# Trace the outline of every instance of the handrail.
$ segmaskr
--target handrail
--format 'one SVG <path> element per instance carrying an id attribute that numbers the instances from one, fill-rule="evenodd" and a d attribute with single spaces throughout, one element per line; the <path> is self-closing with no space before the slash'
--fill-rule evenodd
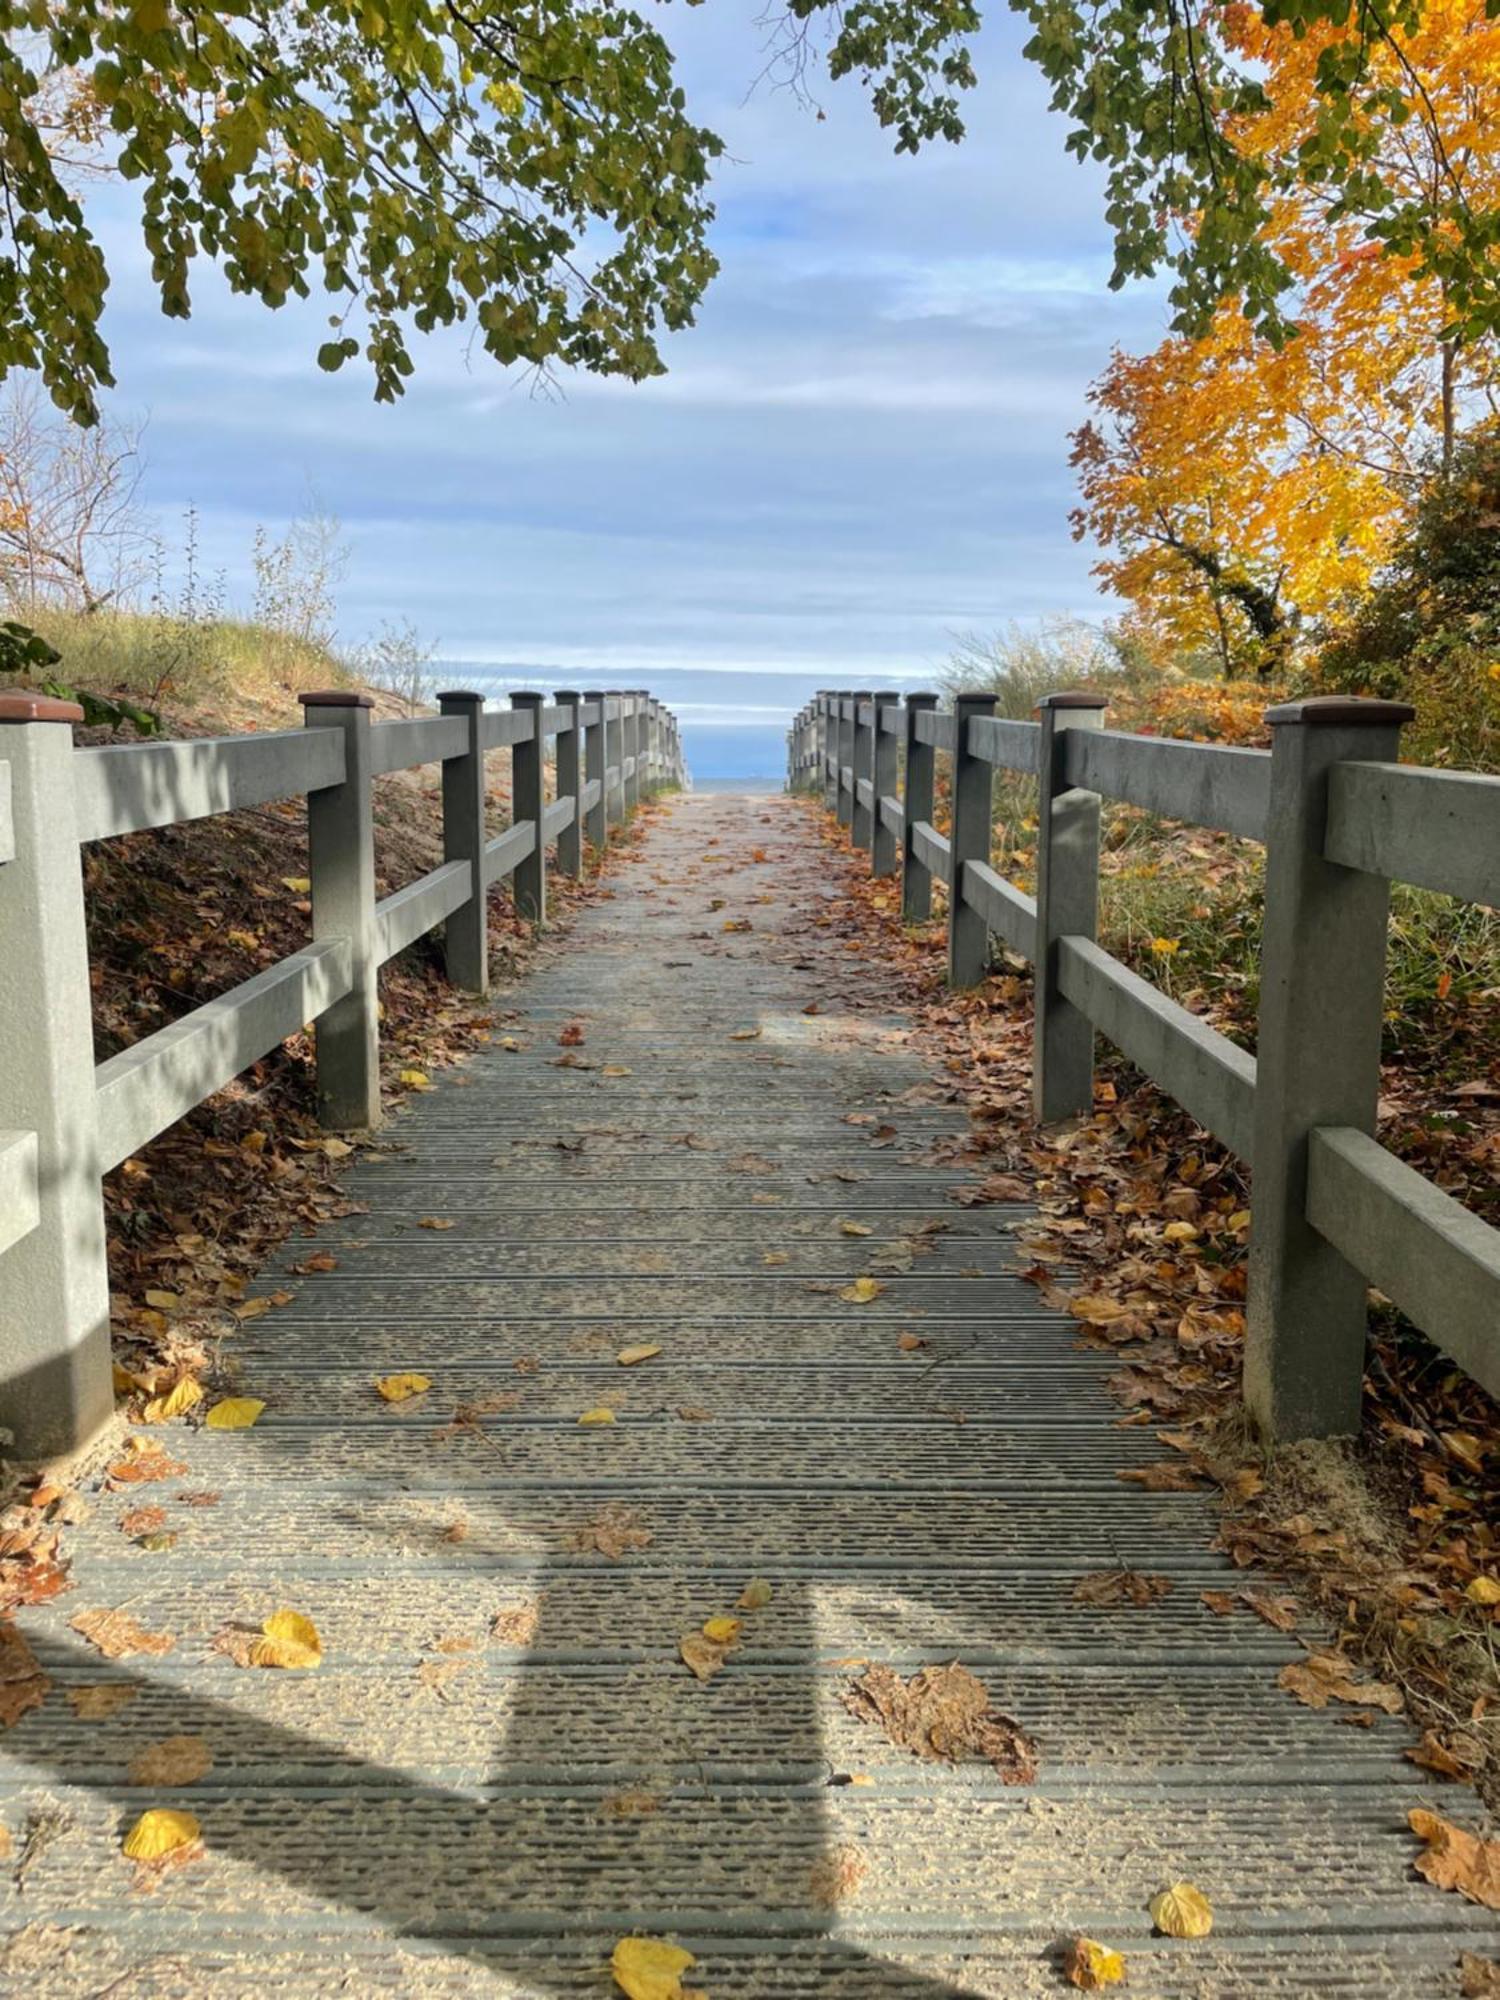
<path id="1" fill-rule="evenodd" d="M 1338 1435 L 1358 1428 L 1367 1282 L 1375 1284 L 1480 1382 L 1500 1394 L 1500 1234 L 1375 1142 L 1389 882 L 1395 879 L 1500 908 L 1500 776 L 1417 768 L 1395 761 L 1400 729 L 1412 712 L 1394 703 L 1322 697 L 1270 710 L 1271 751 L 1104 731 L 1102 697 L 1069 692 L 1045 698 L 1033 723 L 996 716 L 988 696 L 964 695 L 946 712 L 927 694 L 875 702 L 829 690 L 803 708 L 789 735 L 789 784 L 819 791 L 878 875 L 901 870 L 901 909 L 908 922 L 929 916 L 933 883 L 948 885 L 950 983 L 971 986 L 986 975 L 990 933 L 1035 965 L 1034 1103 L 1043 1122 L 1092 1113 L 1095 1031 L 1099 1031 L 1255 1172 L 1256 1219 L 1247 1314 L 1245 1391 L 1255 1417 L 1272 1436 Z M 1100 796 L 1117 798 L 1161 817 L 1264 842 L 1267 852 L 1258 1054 L 1253 1056 L 1110 955 L 1096 940 Z M 1033 899 L 992 866 L 993 770 L 1035 775 L 1038 786 L 1038 885 Z M 952 831 L 944 838 L 932 827 L 936 755 L 947 756 Z M 904 742 L 904 774 L 880 764 L 887 735 Z"/>
<path id="2" fill-rule="evenodd" d="M 544 922 L 549 867 L 580 876 L 586 843 L 599 852 L 642 797 L 687 779 L 676 718 L 646 693 L 514 696 L 509 710 L 487 710 L 481 694 L 443 694 L 438 715 L 374 722 L 370 697 L 350 688 L 306 695 L 303 730 L 74 749 L 71 727 L 82 711 L 45 696 L 0 694 L 0 935 L 29 978 L 0 982 L 0 1233 L 5 1295 L 26 1302 L 20 1323 L 4 1325 L 3 1421 L 26 1457 L 71 1451 L 93 1436 L 112 1408 L 101 1177 L 293 1033 L 314 1026 L 319 1114 L 330 1129 L 366 1128 L 380 1122 L 378 971 L 384 963 L 441 925 L 447 973 L 453 984 L 479 994 L 489 987 L 487 889 L 507 877 L 517 913 Z M 312 942 L 96 1066 L 92 1056 L 82 845 L 300 796 L 307 799 Z M 431 763 L 442 773 L 444 858 L 434 869 L 378 902 L 375 894 L 374 780 Z M 486 824 L 485 752 L 496 746 L 510 748 L 514 825 L 491 839 Z M 555 797 L 548 803 L 545 762 L 553 763 Z"/>

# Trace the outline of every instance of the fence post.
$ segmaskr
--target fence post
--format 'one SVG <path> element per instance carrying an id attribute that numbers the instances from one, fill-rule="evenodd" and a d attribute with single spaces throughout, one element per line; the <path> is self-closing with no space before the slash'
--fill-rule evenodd
<path id="1" fill-rule="evenodd" d="M 623 728 L 624 696 L 617 693 L 608 698 L 606 705 L 606 767 L 615 773 L 612 784 L 607 785 L 607 822 L 612 825 L 624 819 L 623 765 Z M 613 717 L 607 712 L 611 702 L 614 708 Z"/>
<path id="2" fill-rule="evenodd" d="M 447 980 L 461 990 L 479 994 L 488 992 L 489 980 L 486 889 L 484 884 L 485 804 L 484 695 L 469 691 L 446 691 L 437 696 L 441 714 L 464 720 L 469 744 L 463 755 L 443 760 L 442 773 L 444 861 L 469 861 L 472 870 L 470 899 L 446 918 L 443 937 Z"/>
<path id="3" fill-rule="evenodd" d="M 1091 1021 L 1060 994 L 1057 984 L 1057 940 L 1064 935 L 1095 939 L 1097 928 L 1100 810 L 1099 795 L 1069 786 L 1062 769 L 1068 730 L 1101 728 L 1106 699 L 1086 691 L 1067 691 L 1045 696 L 1038 705 L 1040 726 L 1038 751 L 1037 930 L 1034 963 L 1033 1042 L 1033 1101 L 1036 1118 L 1045 1124 L 1092 1111 L 1095 1032 Z"/>
<path id="4" fill-rule="evenodd" d="M 534 824 L 536 837 L 531 851 L 517 866 L 511 879 L 516 912 L 539 926 L 546 921 L 545 798 L 544 772 L 545 742 L 542 732 L 541 712 L 545 698 L 541 693 L 512 693 L 512 708 L 531 715 L 533 730 L 528 740 L 514 744 L 512 752 L 512 823 L 530 820 Z"/>
<path id="5" fill-rule="evenodd" d="M 583 832 L 580 791 L 581 748 L 578 713 L 582 698 L 576 691 L 559 691 L 554 698 L 565 714 L 555 740 L 555 789 L 558 800 L 573 799 L 574 811 L 570 822 L 558 835 L 558 871 L 579 878 L 583 871 Z"/>
<path id="6" fill-rule="evenodd" d="M 98 1179 L 92 1013 L 80 846 L 75 827 L 71 724 L 84 718 L 76 705 L 26 692 L 0 693 L 0 760 L 9 763 L 14 856 L 0 865 L 0 1105 L 0 1128 L 36 1134 L 37 1224 L 0 1257 L 0 1420 L 14 1436 L 6 1455 L 28 1460 L 62 1456 L 88 1445 L 113 1414 L 104 1215 Z"/>
<path id="7" fill-rule="evenodd" d="M 845 771 L 853 762 L 854 724 L 846 706 L 855 699 L 849 690 L 839 690 L 835 697 L 836 724 L 835 739 L 836 770 L 837 787 L 835 805 L 838 823 L 849 828 L 852 818 L 852 795 L 845 782 Z"/>
<path id="8" fill-rule="evenodd" d="M 931 873 L 915 852 L 913 830 L 918 822 L 932 823 L 935 800 L 935 752 L 932 745 L 918 740 L 915 721 L 921 713 L 934 713 L 939 699 L 934 693 L 911 693 L 905 697 L 902 862 L 902 919 L 908 924 L 928 921 L 931 916 Z"/>
<path id="9" fill-rule="evenodd" d="M 584 705 L 597 707 L 598 720 L 584 727 L 584 780 L 586 785 L 597 779 L 599 787 L 598 796 L 585 814 L 584 829 L 587 840 L 595 852 L 596 865 L 607 845 L 607 804 L 605 780 L 607 753 L 604 692 L 595 690 L 584 693 Z"/>
<path id="10" fill-rule="evenodd" d="M 375 899 L 370 696 L 345 689 L 300 694 L 306 726 L 342 729 L 346 771 L 341 784 L 313 791 L 308 798 L 309 867 L 315 942 L 337 937 L 349 941 L 352 988 L 316 1021 L 316 1070 L 319 1117 L 324 1124 L 338 1130 L 377 1126 L 381 1121 Z"/>
<path id="11" fill-rule="evenodd" d="M 988 964 L 989 938 L 987 922 L 966 903 L 963 894 L 963 869 L 968 860 L 990 860 L 992 808 L 992 766 L 972 755 L 968 742 L 968 725 L 973 716 L 994 715 L 995 700 L 991 694 L 961 693 L 955 697 L 948 914 L 948 978 L 953 987 L 970 987 L 984 980 Z"/>
<path id="12" fill-rule="evenodd" d="M 640 767 L 641 753 L 640 725 L 641 691 L 632 691 L 622 697 L 622 766 L 623 810 L 627 817 L 634 812 L 639 802 L 641 773 Z"/>
<path id="13" fill-rule="evenodd" d="M 820 774 L 825 810 L 837 814 L 839 803 L 839 785 L 837 767 L 839 732 L 837 713 L 838 696 L 835 691 L 824 690 L 819 698 L 823 760 Z"/>
<path id="14" fill-rule="evenodd" d="M 1266 1435 L 1277 1440 L 1352 1434 L 1359 1429 L 1367 1321 L 1367 1282 L 1305 1219 L 1309 1132 L 1320 1126 L 1347 1126 L 1373 1134 L 1379 1088 L 1389 896 L 1387 880 L 1324 859 L 1329 769 L 1343 760 L 1395 761 L 1410 706 L 1386 701 L 1323 696 L 1270 709 L 1266 717 L 1273 730 L 1254 1111 L 1253 1196 L 1244 1387 L 1251 1414 Z"/>
<path id="15" fill-rule="evenodd" d="M 879 877 L 892 875 L 897 868 L 896 834 L 885 822 L 881 810 L 882 797 L 897 794 L 897 737 L 884 726 L 887 709 L 901 698 L 896 692 L 875 693 L 871 753 L 872 812 L 871 827 L 871 858 L 873 875 Z"/>
<path id="16" fill-rule="evenodd" d="M 870 850 L 873 813 L 860 801 L 859 790 L 861 780 L 873 786 L 873 694 L 867 690 L 855 693 L 852 698 L 854 712 L 851 787 L 851 842 L 856 849 Z M 872 721 L 861 721 L 861 710 L 866 704 L 872 707 Z"/>

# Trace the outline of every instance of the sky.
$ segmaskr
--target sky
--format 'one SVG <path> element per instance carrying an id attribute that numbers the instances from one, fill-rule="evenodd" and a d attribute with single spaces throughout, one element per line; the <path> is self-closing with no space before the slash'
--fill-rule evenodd
<path id="1" fill-rule="evenodd" d="M 106 326 L 116 365 L 115 411 L 147 419 L 144 500 L 174 542 L 183 510 L 196 507 L 205 566 L 224 572 L 230 602 L 248 602 L 254 524 L 279 531 L 312 493 L 341 520 L 351 553 L 338 604 L 341 639 L 355 645 L 387 620 L 411 620 L 447 666 L 520 684 L 650 684 L 665 671 L 723 675 L 724 708 L 761 724 L 793 711 L 813 686 L 930 682 L 958 636 L 1054 616 L 1102 617 L 1087 550 L 1070 539 L 1067 437 L 1112 346 L 1150 347 L 1164 330 L 1159 290 L 1108 291 L 1109 247 L 1097 174 L 1064 154 L 1065 121 L 1047 111 L 1045 82 L 1019 55 L 1023 25 L 1002 13 L 981 37 L 967 142 L 897 158 L 855 83 L 819 88 L 823 120 L 785 91 L 751 87 L 763 60 L 758 0 L 714 0 L 657 16 L 678 50 L 691 112 L 728 141 L 716 178 L 715 248 L 723 266 L 693 328 L 666 342 L 667 376 L 639 385 L 571 375 L 546 395 L 448 333 L 415 340 L 416 374 L 399 406 L 376 405 L 359 364 L 332 378 L 314 366 L 327 304 L 268 312 L 199 269 L 191 322 L 162 319 L 133 233 L 132 190 L 120 185 L 92 198 L 114 269 Z"/>

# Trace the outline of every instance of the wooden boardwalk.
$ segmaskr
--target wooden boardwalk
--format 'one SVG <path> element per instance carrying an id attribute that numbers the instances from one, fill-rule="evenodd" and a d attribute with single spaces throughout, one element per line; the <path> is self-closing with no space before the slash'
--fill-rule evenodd
<path id="1" fill-rule="evenodd" d="M 605 1996 L 613 1944 L 631 1930 L 681 1939 L 711 2000 L 918 2000 L 1063 1992 L 1052 1947 L 1079 1931 L 1124 1950 L 1137 1997 L 1457 1995 L 1459 1949 L 1495 1950 L 1494 1918 L 1415 1879 L 1406 1809 L 1431 1795 L 1398 1720 L 1347 1729 L 1280 1692 L 1275 1674 L 1299 1649 L 1251 1616 L 1214 1617 L 1199 1593 L 1227 1581 L 1204 1498 L 1122 1485 L 1116 1472 L 1163 1456 L 1150 1431 L 1117 1429 L 1101 1361 L 1009 1271 L 1014 1212 L 954 1206 L 962 1120 L 830 927 L 826 857 L 791 802 L 695 797 L 666 809 L 601 898 L 499 1009 L 501 1042 L 419 1101 L 349 1184 L 368 1212 L 289 1248 L 281 1282 L 298 1294 L 225 1345 L 239 1388 L 270 1406 L 251 1432 L 157 1432 L 187 1469 L 177 1480 L 97 1498 L 74 1540 L 76 1590 L 21 1621 L 55 1685 L 2 1739 L 0 1816 L 11 1837 L 0 1990 L 42 1999 L 355 1994 Z M 906 1673 L 958 1659 L 1037 1743 L 1036 1783 L 1006 1786 L 986 1762 L 921 1762 L 846 1710 L 842 1697 L 872 1662 Z M 212 1641 L 285 1605 L 317 1622 L 324 1664 L 305 1674 L 236 1666 Z M 121 1833 L 145 1805 L 192 1808 L 204 1851 L 150 1880 L 119 1856 Z M 1211 1897 L 1217 1928 L 1198 1943 L 1152 1939 L 1147 1899 L 1183 1876 Z M 1071 1598 L 1078 1578 L 1124 1565 L 1167 1576 L 1171 1590 L 1147 1609 L 1087 1610 Z M 68 1627 L 79 1610 L 120 1607 L 171 1650 L 109 1661 Z M 184 1734 L 204 1739 L 213 1764 L 193 1784 L 130 1785 L 140 1751 Z M 708 1682 L 682 1665 L 678 1641 L 721 1613 L 743 1617 L 741 1640 Z M 163 1503 L 177 1543 L 153 1553 L 126 1539 L 118 1520 L 145 1499 Z M 109 1720 L 78 1715 L 69 1696 L 101 1684 L 131 1691 Z M 373 1379 L 406 1370 L 432 1378 L 414 1402 L 383 1404 Z M 772 1586 L 769 1605 L 735 1614 L 752 1577 Z M 838 1295 L 863 1274 L 884 1286 L 868 1304 Z M 661 1354 L 627 1369 L 615 1355 L 640 1343 Z M 323 1250 L 337 1268 L 290 1275 Z"/>

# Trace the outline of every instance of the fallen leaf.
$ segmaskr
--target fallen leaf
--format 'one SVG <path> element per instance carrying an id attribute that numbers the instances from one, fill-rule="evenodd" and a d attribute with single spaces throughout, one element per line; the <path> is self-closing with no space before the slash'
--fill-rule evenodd
<path id="1" fill-rule="evenodd" d="M 167 1516 L 164 1508 L 156 1505 L 143 1505 L 128 1510 L 119 1521 L 120 1531 L 130 1538 L 135 1539 L 153 1533 L 165 1526 Z"/>
<path id="2" fill-rule="evenodd" d="M 620 1505 L 608 1505 L 592 1521 L 569 1536 L 567 1546 L 578 1552 L 602 1554 L 611 1560 L 617 1560 L 625 1553 L 639 1552 L 650 1546 L 654 1537 L 634 1509 Z"/>
<path id="3" fill-rule="evenodd" d="M 77 1613 L 68 1624 L 107 1658 L 116 1659 L 142 1654 L 161 1656 L 172 1650 L 175 1640 L 172 1634 L 146 1632 L 122 1609 L 96 1609 Z"/>
<path id="4" fill-rule="evenodd" d="M 875 1278 L 867 1275 L 856 1278 L 851 1284 L 839 1290 L 838 1295 L 842 1300 L 853 1303 L 864 1304 L 871 1302 L 883 1293 L 886 1287 Z"/>
<path id="5" fill-rule="evenodd" d="M 127 1858 L 144 1863 L 159 1861 L 179 1850 L 193 1846 L 201 1837 L 200 1823 L 191 1812 L 155 1807 L 142 1814 L 124 1839 L 122 1851 Z"/>
<path id="6" fill-rule="evenodd" d="M 915 1352 L 926 1348 L 929 1344 L 926 1339 L 911 1332 L 904 1332 L 898 1336 L 897 1345 L 899 1350 L 903 1352 Z"/>
<path id="7" fill-rule="evenodd" d="M 1189 1492 L 1201 1490 L 1202 1482 L 1192 1467 L 1176 1461 L 1161 1461 L 1146 1466 L 1119 1470 L 1116 1476 L 1122 1482 L 1138 1484 L 1148 1492 Z"/>
<path id="8" fill-rule="evenodd" d="M 965 1751 L 988 1760 L 1005 1783 L 1030 1784 L 1036 1779 L 1036 1748 L 1015 1721 L 994 1709 L 983 1681 L 958 1663 L 942 1667 L 925 1667 L 906 1682 L 889 1665 L 872 1665 L 842 1697 L 844 1705 L 857 1719 L 880 1726 L 893 1742 L 919 1756 L 956 1762 Z"/>
<path id="9" fill-rule="evenodd" d="M 558 1046 L 569 1047 L 582 1045 L 586 1038 L 584 1026 L 581 1022 L 574 1021 L 565 1025 L 557 1037 Z"/>
<path id="10" fill-rule="evenodd" d="M 681 1658 L 699 1680 L 706 1682 L 719 1672 L 725 1664 L 727 1649 L 707 1638 L 701 1632 L 684 1635 L 678 1644 Z"/>
<path id="11" fill-rule="evenodd" d="M 1466 1951 L 1460 1957 L 1460 1990 L 1464 2000 L 1495 2000 L 1500 1994 L 1500 1961 L 1485 1959 Z"/>
<path id="12" fill-rule="evenodd" d="M 432 1231 L 447 1231 L 452 1229 L 457 1225 L 454 1219 L 431 1216 L 418 1218 L 417 1227 Z"/>
<path id="13" fill-rule="evenodd" d="M 426 1090 L 432 1087 L 429 1078 L 425 1072 L 416 1068 L 402 1068 L 399 1073 L 399 1081 L 404 1087 L 420 1090 Z"/>
<path id="14" fill-rule="evenodd" d="M 1484 1759 L 1483 1746 L 1475 1739 L 1457 1735 L 1447 1742 L 1436 1731 L 1428 1729 L 1417 1746 L 1407 1748 L 1404 1753 L 1407 1759 L 1420 1767 L 1457 1782 L 1473 1784 Z"/>
<path id="15" fill-rule="evenodd" d="M 771 1603 L 774 1593 L 771 1585 L 763 1579 L 756 1578 L 747 1583 L 739 1599 L 737 1608 L 750 1611 L 762 1609 Z"/>
<path id="16" fill-rule="evenodd" d="M 858 1889 L 868 1869 L 866 1857 L 855 1847 L 843 1846 L 824 1856 L 814 1863 L 809 1873 L 809 1899 L 816 1908 L 832 1909 L 850 1899 Z"/>
<path id="17" fill-rule="evenodd" d="M 241 1430 L 253 1427 L 266 1407 L 264 1401 L 251 1397 L 224 1398 L 210 1408 L 204 1418 L 205 1427 L 220 1430 Z"/>
<path id="18" fill-rule="evenodd" d="M 689 2000 L 681 1984 L 681 1974 L 696 1963 L 694 1956 L 680 1947 L 655 1938 L 629 1937 L 619 1941 L 612 1952 L 611 1971 L 617 1984 L 630 2000 Z"/>
<path id="19" fill-rule="evenodd" d="M 294 1610 L 283 1608 L 266 1619 L 261 1629 L 262 1636 L 252 1644 L 249 1654 L 250 1663 L 255 1666 L 299 1670 L 313 1669 L 321 1664 L 322 1652 L 320 1637 L 312 1621 Z"/>
<path id="20" fill-rule="evenodd" d="M 1338 1653 L 1310 1653 L 1305 1660 L 1286 1665 L 1278 1676 L 1278 1685 L 1311 1709 L 1324 1709 L 1331 1699 L 1359 1706 L 1376 1707 L 1391 1715 L 1399 1714 L 1405 1705 L 1400 1690 L 1390 1684 L 1375 1682 L 1357 1682 L 1351 1678 L 1348 1663 Z"/>
<path id="21" fill-rule="evenodd" d="M 1062 1954 L 1061 1967 L 1063 1975 L 1071 1985 L 1080 1990 L 1097 1991 L 1112 1985 L 1124 1983 L 1126 1976 L 1125 1962 L 1121 1954 L 1087 1937 L 1077 1936 L 1068 1941 Z"/>
<path id="22" fill-rule="evenodd" d="M 715 1645 L 728 1648 L 737 1643 L 741 1630 L 741 1621 L 729 1615 L 718 1615 L 709 1618 L 702 1627 L 702 1635 Z"/>
<path id="23" fill-rule="evenodd" d="M 184 1376 L 164 1395 L 153 1398 L 146 1403 L 142 1411 L 141 1420 L 147 1423 L 166 1422 L 195 1407 L 203 1398 L 202 1386 L 192 1376 Z"/>
<path id="24" fill-rule="evenodd" d="M 338 1259 L 329 1252 L 315 1252 L 290 1268 L 298 1275 L 328 1273 L 338 1268 Z"/>
<path id="25" fill-rule="evenodd" d="M 753 1040 L 761 1037 L 762 1029 L 758 1026 L 752 1026 L 738 1029 L 730 1033 L 729 1040 L 739 1042 Z"/>
<path id="26" fill-rule="evenodd" d="M 1160 1574 L 1147 1574 L 1125 1569 L 1087 1574 L 1076 1583 L 1072 1594 L 1075 1602 L 1102 1608 L 1127 1605 L 1143 1608 L 1168 1594 L 1171 1587 L 1170 1579 Z"/>
<path id="27" fill-rule="evenodd" d="M 490 1635 L 503 1644 L 521 1647 L 529 1645 L 534 1637 L 540 1616 L 540 1603 L 534 1599 L 515 1606 L 504 1607 L 493 1614 L 490 1626 Z"/>
<path id="28" fill-rule="evenodd" d="M 92 1685 L 69 1688 L 66 1692 L 66 1697 L 79 1720 L 96 1721 L 108 1719 L 137 1699 L 139 1689 L 132 1683 L 100 1683 Z"/>
<path id="29" fill-rule="evenodd" d="M 846 1236 L 858 1238 L 867 1237 L 873 1233 L 872 1227 L 854 1220 L 840 1220 L 839 1226 L 840 1232 Z"/>
<path id="30" fill-rule="evenodd" d="M 428 1391 L 432 1385 L 430 1379 L 420 1373 L 397 1373 L 377 1379 L 374 1385 L 378 1393 L 385 1401 L 395 1403 L 403 1402 Z"/>
<path id="31" fill-rule="evenodd" d="M 1500 1840 L 1486 1840 L 1422 1807 L 1408 1811 L 1408 1824 L 1425 1848 L 1413 1861 L 1417 1871 L 1438 1888 L 1452 1890 L 1490 1910 L 1500 1910 Z"/>
<path id="32" fill-rule="evenodd" d="M 1492 1606 L 1500 1604 L 1500 1582 L 1487 1575 L 1476 1575 L 1466 1587 L 1464 1595 L 1472 1602 L 1482 1606 Z"/>
<path id="33" fill-rule="evenodd" d="M 662 1350 L 659 1344 L 644 1343 L 627 1347 L 619 1351 L 616 1356 L 617 1363 L 622 1367 L 634 1367 L 661 1354 Z"/>
<path id="34" fill-rule="evenodd" d="M 1153 1897 L 1148 1905 L 1149 1913 L 1157 1930 L 1165 1935 L 1183 1939 L 1200 1938 L 1209 1935 L 1213 1926 L 1213 1913 L 1207 1898 L 1191 1883 L 1179 1880 Z"/>
<path id="35" fill-rule="evenodd" d="M 577 1420 L 578 1424 L 586 1426 L 605 1425 L 613 1425 L 616 1421 L 615 1411 L 607 1406 L 597 1406 L 582 1413 Z"/>
<path id="36" fill-rule="evenodd" d="M 688 1422 L 704 1422 L 712 1420 L 712 1412 L 700 1406 L 688 1405 L 677 1406 L 677 1414 L 680 1420 Z"/>
<path id="37" fill-rule="evenodd" d="M 12 1623 L 0 1620 L 0 1727 L 9 1728 L 24 1714 L 43 1703 L 52 1684 L 36 1660 L 26 1639 Z"/>
<path id="38" fill-rule="evenodd" d="M 200 1736 L 179 1735 L 165 1739 L 138 1752 L 128 1766 L 127 1783 L 138 1786 L 161 1787 L 195 1783 L 212 1768 L 213 1759 L 206 1740 Z"/>

